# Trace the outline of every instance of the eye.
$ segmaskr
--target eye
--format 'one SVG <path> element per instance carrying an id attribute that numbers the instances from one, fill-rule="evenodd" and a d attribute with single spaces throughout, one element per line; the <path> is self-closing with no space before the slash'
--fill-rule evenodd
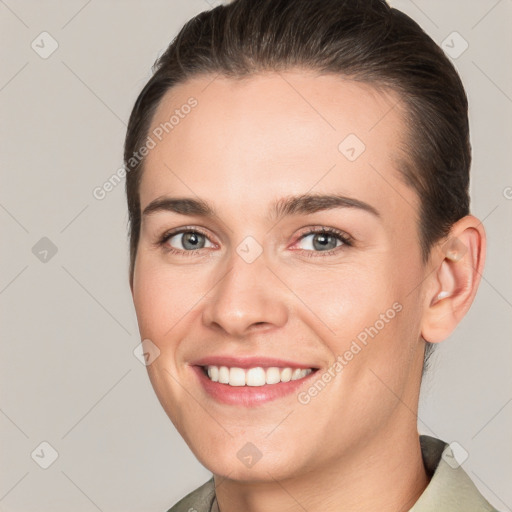
<path id="1" fill-rule="evenodd" d="M 183 228 L 178 231 L 174 231 L 163 235 L 158 242 L 166 251 L 177 254 L 192 254 L 198 250 L 207 247 L 215 247 L 208 238 L 207 235 L 196 229 Z"/>
<path id="2" fill-rule="evenodd" d="M 318 252 L 323 253 L 318 256 L 325 256 L 340 252 L 336 249 L 341 246 L 345 246 L 349 247 L 353 245 L 351 237 L 347 234 L 334 228 L 322 227 L 311 229 L 300 237 L 301 249 L 309 252 L 308 256 L 317 256 L 313 253 Z"/>

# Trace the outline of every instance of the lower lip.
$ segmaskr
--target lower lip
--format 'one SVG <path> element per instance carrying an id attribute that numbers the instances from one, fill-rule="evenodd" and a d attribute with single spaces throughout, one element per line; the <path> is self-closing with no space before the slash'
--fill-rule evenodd
<path id="1" fill-rule="evenodd" d="M 194 366 L 192 367 L 205 391 L 213 398 L 220 403 L 232 405 L 238 405 L 248 407 L 260 405 L 285 396 L 290 395 L 307 382 L 316 374 L 317 370 L 315 370 L 303 378 L 291 381 L 274 384 L 268 384 L 261 386 L 233 386 L 211 381 L 200 366 Z"/>

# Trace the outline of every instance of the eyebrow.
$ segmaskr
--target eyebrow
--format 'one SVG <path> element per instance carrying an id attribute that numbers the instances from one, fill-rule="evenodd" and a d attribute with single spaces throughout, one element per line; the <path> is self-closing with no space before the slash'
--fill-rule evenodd
<path id="1" fill-rule="evenodd" d="M 312 214 L 321 211 L 339 208 L 353 208 L 368 212 L 376 217 L 380 217 L 379 211 L 369 204 L 357 199 L 335 194 L 301 194 L 303 195 L 289 196 L 278 200 L 271 204 L 268 216 L 269 220 L 276 220 L 286 216 Z M 148 216 L 158 212 L 166 211 L 188 216 L 216 217 L 217 213 L 214 207 L 202 199 L 161 197 L 150 202 L 144 209 L 142 215 Z"/>

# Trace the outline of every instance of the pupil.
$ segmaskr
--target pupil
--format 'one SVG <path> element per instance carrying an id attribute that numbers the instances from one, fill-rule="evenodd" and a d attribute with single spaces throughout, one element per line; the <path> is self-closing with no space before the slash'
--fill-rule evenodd
<path id="1" fill-rule="evenodd" d="M 314 241 L 314 245 L 316 249 L 321 248 L 321 249 L 325 249 L 326 248 L 328 243 L 328 239 L 330 238 L 334 240 L 334 245 L 328 248 L 335 248 L 336 244 L 336 240 L 335 239 L 332 235 L 328 234 L 320 234 L 315 236 Z M 317 242 L 319 242 L 319 244 L 317 247 Z"/>
<path id="2" fill-rule="evenodd" d="M 184 233 L 184 246 L 187 247 L 187 244 L 191 244 L 191 249 L 197 248 L 200 244 L 198 240 L 198 234 L 196 233 L 190 232 L 192 233 Z"/>

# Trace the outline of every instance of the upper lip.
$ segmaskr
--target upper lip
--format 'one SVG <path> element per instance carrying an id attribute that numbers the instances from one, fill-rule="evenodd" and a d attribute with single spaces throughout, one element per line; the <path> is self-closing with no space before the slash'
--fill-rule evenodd
<path id="1" fill-rule="evenodd" d="M 318 369 L 308 363 L 303 363 L 282 359 L 259 356 L 243 357 L 237 357 L 226 355 L 218 355 L 216 356 L 207 356 L 191 362 L 190 364 L 198 366 L 222 366 L 244 368 L 262 367 L 266 368 L 271 367 L 277 367 L 284 368 L 288 367 L 293 368 L 310 369 L 308 368 Z"/>

